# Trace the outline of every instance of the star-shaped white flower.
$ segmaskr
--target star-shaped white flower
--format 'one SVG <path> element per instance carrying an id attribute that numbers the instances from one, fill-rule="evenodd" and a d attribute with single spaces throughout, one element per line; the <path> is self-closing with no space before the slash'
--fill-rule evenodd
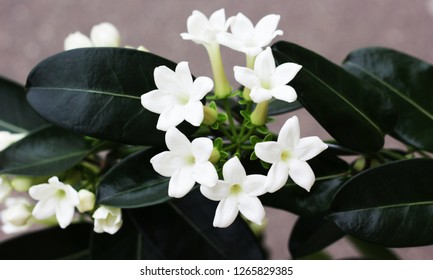
<path id="1" fill-rule="evenodd" d="M 230 25 L 231 33 L 223 32 L 217 34 L 217 41 L 221 44 L 240 52 L 246 53 L 249 57 L 254 57 L 260 53 L 265 46 L 269 45 L 276 36 L 284 34 L 281 30 L 277 30 L 277 26 L 280 19 L 279 15 L 270 14 L 264 17 L 254 26 L 250 20 L 246 16 L 239 12 L 231 21 Z"/>
<path id="2" fill-rule="evenodd" d="M 8 197 L 12 190 L 12 188 L 8 182 L 2 178 L 0 176 L 0 203 L 2 202 Z"/>
<path id="3" fill-rule="evenodd" d="M 2 231 L 7 234 L 10 234 L 22 232 L 30 228 L 31 224 L 32 212 L 33 205 L 29 201 L 29 200 L 23 197 L 11 197 L 6 199 L 5 203 L 6 209 L 2 210 L 0 215 L 2 223 Z"/>
<path id="4" fill-rule="evenodd" d="M 233 157 L 223 165 L 223 171 L 224 180 L 219 180 L 215 186 L 211 187 L 202 184 L 200 190 L 203 195 L 209 199 L 216 201 L 220 201 L 217 207 L 213 224 L 216 227 L 224 228 L 232 224 L 239 212 L 247 219 L 257 224 L 261 225 L 265 215 L 265 211 L 260 201 L 257 196 L 266 193 L 265 184 L 266 176 L 262 175 L 247 175 L 243 166 L 237 157 Z"/>
<path id="5" fill-rule="evenodd" d="M 94 221 L 94 232 L 101 233 L 106 232 L 110 234 L 115 234 L 121 227 L 123 223 L 122 217 L 122 213 L 120 208 L 105 206 L 100 206 L 94 213 L 92 216 L 95 220 Z"/>
<path id="6" fill-rule="evenodd" d="M 250 97 L 255 103 L 259 103 L 270 100 L 272 97 L 288 102 L 292 102 L 296 100 L 297 96 L 296 91 L 291 86 L 287 85 L 296 75 L 302 67 L 301 65 L 294 63 L 285 63 L 276 67 L 274 58 L 271 50 L 268 46 L 266 50 L 260 53 L 255 60 L 254 69 L 244 67 L 234 66 L 234 72 L 235 78 L 238 82 L 251 90 Z"/>
<path id="7" fill-rule="evenodd" d="M 26 134 L 24 133 L 11 133 L 7 131 L 0 131 L 0 151 L 4 150 L 5 149 L 9 146 L 15 142 L 20 140 L 26 136 Z"/>
<path id="8" fill-rule="evenodd" d="M 156 172 L 165 177 L 170 177 L 168 192 L 169 196 L 179 198 L 187 194 L 193 187 L 195 183 L 204 184 L 210 186 L 217 184 L 218 176 L 215 168 L 209 160 L 213 149 L 213 144 L 211 140 L 207 138 L 196 138 L 191 142 L 176 128 L 170 128 L 165 135 L 166 144 L 169 150 L 155 155 L 150 161 Z"/>
<path id="9" fill-rule="evenodd" d="M 64 42 L 64 49 L 67 50 L 79 48 L 96 47 L 120 47 L 120 36 L 119 32 L 116 27 L 112 23 L 104 22 L 99 24 L 92 27 L 90 34 L 90 38 L 78 31 L 70 34 L 67 36 Z"/>
<path id="10" fill-rule="evenodd" d="M 192 15 L 188 17 L 187 24 L 188 33 L 180 33 L 181 37 L 185 40 L 191 40 L 196 43 L 206 46 L 217 44 L 216 35 L 221 32 L 226 32 L 230 23 L 230 19 L 226 21 L 225 13 L 224 8 L 216 11 L 208 18 L 204 14 L 197 10 L 193 11 Z"/>
<path id="11" fill-rule="evenodd" d="M 327 145 L 316 136 L 300 138 L 300 132 L 298 118 L 295 116 L 286 121 L 279 133 L 277 141 L 262 142 L 255 145 L 255 152 L 258 158 L 272 165 L 268 173 L 266 183 L 266 187 L 269 192 L 275 192 L 285 185 L 289 176 L 296 184 L 309 191 L 314 183 L 315 176 L 310 166 L 306 161 L 314 157 L 327 148 Z"/>
<path id="12" fill-rule="evenodd" d="M 160 114 L 157 124 L 157 129 L 165 131 L 172 127 L 176 126 L 185 120 L 194 126 L 200 126 L 204 118 L 203 105 L 201 101 L 205 96 L 213 87 L 213 81 L 207 77 L 198 77 L 194 82 L 187 62 L 180 62 L 174 72 L 165 66 L 160 66 L 154 69 L 154 77 L 155 83 L 158 89 L 146 93 L 141 96 L 141 104 L 148 110 L 155 113 Z"/>
<path id="13" fill-rule="evenodd" d="M 56 176 L 49 178 L 48 183 L 33 186 L 29 189 L 29 193 L 32 198 L 39 201 L 38 202 L 33 210 L 33 216 L 40 220 L 47 219 L 55 214 L 58 222 L 61 228 L 66 228 L 72 221 L 74 213 L 74 209 L 79 203 L 79 199 L 78 192 L 71 186 L 60 182 Z"/>

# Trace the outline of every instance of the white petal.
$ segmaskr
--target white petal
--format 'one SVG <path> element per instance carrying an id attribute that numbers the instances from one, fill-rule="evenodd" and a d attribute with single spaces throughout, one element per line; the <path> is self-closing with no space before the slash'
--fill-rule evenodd
<path id="1" fill-rule="evenodd" d="M 69 34 L 66 38 L 64 42 L 64 50 L 69 50 L 78 48 L 82 48 L 93 47 L 93 43 L 91 42 L 90 38 L 80 32 L 77 31 L 77 32 Z"/>
<path id="2" fill-rule="evenodd" d="M 201 185 L 200 190 L 203 195 L 207 198 L 214 201 L 218 201 L 222 200 L 226 198 L 230 195 L 231 186 L 233 186 L 231 184 L 224 181 L 219 180 L 215 186 L 211 187 Z"/>
<path id="3" fill-rule="evenodd" d="M 156 126 L 158 130 L 166 131 L 171 128 L 175 127 L 179 124 L 184 120 L 183 111 L 183 106 L 177 105 L 176 105 L 169 108 L 168 108 L 162 112 L 158 119 L 157 126 Z"/>
<path id="4" fill-rule="evenodd" d="M 301 65 L 294 63 L 285 63 L 280 65 L 276 68 L 271 80 L 273 86 L 285 85 L 291 81 L 301 69 L 302 67 Z"/>
<path id="5" fill-rule="evenodd" d="M 226 228 L 227 227 L 233 223 L 233 222 L 236 218 L 239 211 L 238 210 L 238 203 L 237 198 L 233 196 L 230 196 L 225 199 L 224 199 L 218 204 L 215 215 L 213 223 L 214 227 Z"/>
<path id="6" fill-rule="evenodd" d="M 263 47 L 269 44 L 272 40 L 274 38 L 278 35 L 282 35 L 284 33 L 280 30 L 276 30 L 280 17 L 279 15 L 278 15 L 271 14 L 264 17 L 256 24 L 254 36 L 256 40 L 257 43 L 262 47 Z"/>
<path id="7" fill-rule="evenodd" d="M 272 89 L 271 92 L 272 96 L 277 99 L 288 102 L 290 103 L 295 101 L 297 99 L 297 95 L 296 92 L 291 86 L 283 85 L 284 86 L 279 86 Z"/>
<path id="8" fill-rule="evenodd" d="M 266 81 L 270 83 L 271 82 L 271 78 L 273 75 L 275 71 L 275 61 L 271 50 L 268 46 L 264 51 L 257 55 L 254 66 L 254 70 L 258 75 L 262 81 Z"/>
<path id="9" fill-rule="evenodd" d="M 224 180 L 233 184 L 238 184 L 242 185 L 242 183 L 246 178 L 246 173 L 244 168 L 238 158 L 238 157 L 235 156 L 226 162 L 223 167 L 223 172 Z"/>
<path id="10" fill-rule="evenodd" d="M 249 220 L 259 225 L 261 225 L 263 220 L 265 217 L 265 211 L 263 206 L 261 202 L 257 197 L 253 196 L 244 195 L 240 195 L 238 208 L 242 215 Z"/>
<path id="11" fill-rule="evenodd" d="M 79 197 L 78 193 L 72 186 L 65 184 L 62 187 L 62 188 L 65 192 L 65 196 L 64 200 L 68 200 L 66 201 L 71 205 L 75 206 L 79 204 Z"/>
<path id="12" fill-rule="evenodd" d="M 194 10 L 191 16 L 188 17 L 187 22 L 187 27 L 188 33 L 192 35 L 202 39 L 204 38 L 204 34 L 206 31 L 209 25 L 207 17 L 202 13 L 200 11 Z"/>
<path id="13" fill-rule="evenodd" d="M 119 47 L 120 45 L 120 36 L 119 32 L 113 24 L 106 22 L 99 24 L 92 27 L 90 34 L 91 41 L 92 41 L 95 47 Z"/>
<path id="14" fill-rule="evenodd" d="M 204 113 L 203 104 L 199 101 L 193 101 L 195 102 L 190 102 L 186 105 L 184 106 L 183 110 L 183 114 L 185 121 L 189 122 L 191 124 L 196 127 L 200 126 L 203 121 L 204 117 Z"/>
<path id="15" fill-rule="evenodd" d="M 184 164 L 184 160 L 182 158 L 175 154 L 171 152 L 166 151 L 158 154 L 153 157 L 152 157 L 150 161 L 155 171 L 161 175 L 167 177 L 171 177 L 177 169 L 181 168 Z"/>
<path id="16" fill-rule="evenodd" d="M 213 142 L 209 138 L 201 137 L 202 138 L 197 138 L 192 141 L 191 146 L 192 153 L 194 156 L 196 162 L 204 162 L 208 161 L 211 155 L 213 148 Z"/>
<path id="17" fill-rule="evenodd" d="M 270 141 L 266 142 L 261 142 L 256 144 L 255 147 L 255 153 L 258 158 L 268 163 L 272 163 L 273 164 L 279 162 L 281 159 L 281 154 L 283 150 L 279 144 L 277 142 L 273 141 Z"/>
<path id="18" fill-rule="evenodd" d="M 58 201 L 55 197 L 50 197 L 50 198 L 42 200 L 39 201 L 36 205 L 32 212 L 32 215 L 37 219 L 42 220 L 50 217 L 54 215 L 55 214 Z"/>
<path id="19" fill-rule="evenodd" d="M 57 205 L 56 211 L 56 215 L 57 221 L 58 221 L 61 228 L 66 228 L 71 222 L 73 218 L 74 212 L 74 206 L 70 204 L 66 201 L 60 201 Z"/>
<path id="20" fill-rule="evenodd" d="M 277 142 L 283 147 L 290 150 L 291 151 L 293 151 L 298 144 L 300 136 L 300 131 L 298 118 L 295 115 L 287 120 L 281 129 L 279 133 Z"/>
<path id="21" fill-rule="evenodd" d="M 215 168 L 212 163 L 211 164 L 208 160 L 207 162 L 200 163 L 196 163 L 194 166 L 193 171 L 193 176 L 194 180 L 198 183 L 209 187 L 214 187 L 218 180 L 218 175 Z"/>
<path id="22" fill-rule="evenodd" d="M 192 86 L 193 82 L 192 76 L 189 67 L 188 62 L 182 61 L 176 67 L 176 68 L 175 72 L 178 79 L 183 88 L 189 88 Z"/>
<path id="23" fill-rule="evenodd" d="M 173 94 L 180 90 L 180 85 L 179 80 L 175 72 L 165 66 L 159 66 L 154 69 L 154 80 L 156 85 L 158 89 L 166 93 Z"/>
<path id="24" fill-rule="evenodd" d="M 293 160 L 292 161 L 290 165 L 289 174 L 292 180 L 298 185 L 308 191 L 310 191 L 311 188 L 315 181 L 315 177 L 314 173 L 309 165 L 305 161 Z"/>
<path id="25" fill-rule="evenodd" d="M 225 28 L 226 23 L 225 16 L 225 10 L 223 9 L 222 9 L 215 11 L 209 18 L 209 22 L 210 26 L 218 30 L 223 31 Z"/>
<path id="26" fill-rule="evenodd" d="M 238 13 L 234 19 L 233 20 L 230 26 L 232 34 L 239 38 L 243 40 L 245 40 L 249 38 L 253 35 L 254 31 L 254 27 L 251 21 L 244 15 L 242 13 Z"/>
<path id="27" fill-rule="evenodd" d="M 259 103 L 266 101 L 270 101 L 268 100 L 272 99 L 272 92 L 269 90 L 259 87 L 255 87 L 251 89 L 250 96 L 254 103 Z"/>
<path id="28" fill-rule="evenodd" d="M 288 165 L 282 162 L 278 162 L 278 163 L 272 165 L 268 173 L 267 178 L 265 185 L 266 189 L 270 192 L 272 193 L 278 190 L 283 187 L 286 183 L 288 179 L 289 175 L 289 169 Z"/>
<path id="29" fill-rule="evenodd" d="M 202 76 L 203 77 L 198 77 L 194 82 L 192 88 L 192 92 L 189 100 L 198 101 L 202 99 L 207 95 L 205 94 L 209 93 L 211 91 L 214 85 L 213 81 L 210 78 Z"/>
<path id="30" fill-rule="evenodd" d="M 267 190 L 265 186 L 265 184 L 267 177 L 263 175 L 254 174 L 252 175 L 248 175 L 246 179 L 242 184 L 242 188 L 248 195 L 253 196 L 258 196 L 263 194 L 267 192 Z"/>
<path id="31" fill-rule="evenodd" d="M 192 175 L 192 168 L 181 168 L 183 169 L 176 170 L 169 182 L 169 184 L 168 195 L 172 197 L 179 198 L 180 198 L 186 195 L 193 187 L 195 183 L 195 181 Z"/>
<path id="32" fill-rule="evenodd" d="M 160 114 L 169 107 L 171 107 L 178 103 L 177 102 L 174 96 L 170 94 L 163 92 L 159 90 L 154 90 L 142 95 L 141 96 L 141 103 L 143 107 L 150 111 L 155 113 Z"/>
<path id="33" fill-rule="evenodd" d="M 230 48 L 237 51 L 242 52 L 243 52 L 244 44 L 241 40 L 232 34 L 223 32 L 216 34 L 217 42 L 220 44 Z"/>
<path id="34" fill-rule="evenodd" d="M 180 34 L 183 40 L 190 40 L 197 44 L 201 44 L 204 45 L 209 44 L 209 42 L 206 37 L 202 36 L 199 36 L 193 35 L 189 33 L 182 33 Z"/>
<path id="35" fill-rule="evenodd" d="M 57 192 L 57 188 L 53 187 L 52 185 L 48 184 L 45 183 L 45 184 L 36 185 L 31 187 L 29 190 L 29 194 L 32 198 L 36 200 L 40 200 L 45 199 L 52 196 Z"/>
<path id="36" fill-rule="evenodd" d="M 233 68 L 234 72 L 235 80 L 244 86 L 251 89 L 255 87 L 259 87 L 261 84 L 261 82 L 255 71 L 251 69 L 244 67 L 236 66 Z"/>
<path id="37" fill-rule="evenodd" d="M 317 136 L 314 136 L 310 137 L 300 138 L 299 143 L 295 150 L 296 157 L 300 160 L 302 161 L 306 161 L 316 156 L 329 147 Z"/>
<path id="38" fill-rule="evenodd" d="M 191 153 L 192 145 L 186 136 L 176 128 L 172 127 L 166 132 L 165 139 L 166 144 L 169 150 L 179 155 L 189 155 L 193 153 Z"/>

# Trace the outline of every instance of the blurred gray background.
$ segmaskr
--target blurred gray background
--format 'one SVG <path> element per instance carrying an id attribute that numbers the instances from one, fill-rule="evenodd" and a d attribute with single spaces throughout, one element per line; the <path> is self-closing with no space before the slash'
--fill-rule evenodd
<path id="1" fill-rule="evenodd" d="M 144 45 L 152 52 L 177 62 L 182 61 L 189 61 L 191 70 L 195 75 L 205 75 L 210 76 L 211 72 L 204 49 L 200 46 L 181 39 L 179 34 L 186 31 L 186 20 L 193 10 L 200 10 L 208 16 L 217 9 L 224 8 L 227 16 L 235 15 L 239 12 L 243 13 L 255 23 L 266 14 L 274 13 L 282 15 L 279 27 L 285 34 L 277 39 L 294 42 L 321 54 L 336 63 L 340 63 L 351 50 L 368 46 L 383 46 L 400 50 L 433 63 L 433 0 L 269 0 L 265 1 L 225 0 L 204 1 L 200 0 L 152 0 L 0 0 L 0 75 L 24 84 L 28 73 L 40 60 L 63 50 L 63 39 L 70 33 L 78 30 L 88 35 L 92 26 L 104 21 L 109 21 L 119 28 L 122 38 L 122 44 L 134 46 Z M 266 233 L 266 244 L 271 250 L 271 258 L 282 259 L 290 257 L 287 248 L 287 239 L 296 217 L 282 211 L 267 209 L 269 229 Z M 301 132 L 303 136 L 319 135 L 323 139 L 327 138 L 326 132 L 312 120 L 305 111 L 296 112 L 301 122 Z M 433 259 L 433 246 L 419 248 L 401 249 L 396 250 L 401 257 L 407 259 Z M 343 239 L 328 250 L 336 259 L 357 256 L 356 251 Z M 227 74 L 231 76 L 233 65 L 244 65 L 244 56 L 231 50 L 223 49 L 223 56 Z M 279 129 L 280 125 L 288 116 L 283 116 L 274 126 L 275 131 Z M 394 145 L 391 140 L 387 145 Z"/>

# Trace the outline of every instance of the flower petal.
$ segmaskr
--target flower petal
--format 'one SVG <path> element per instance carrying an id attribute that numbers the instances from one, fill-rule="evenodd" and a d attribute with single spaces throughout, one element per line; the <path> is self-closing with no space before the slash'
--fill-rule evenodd
<path id="1" fill-rule="evenodd" d="M 197 78 L 194 82 L 192 86 L 192 90 L 190 98 L 190 100 L 194 101 L 198 101 L 204 98 L 207 93 L 211 91 L 214 85 L 213 80 L 207 77 L 202 76 Z"/>
<path id="2" fill-rule="evenodd" d="M 214 227 L 226 228 L 227 227 L 233 223 L 237 216 L 239 211 L 238 208 L 238 204 L 237 197 L 231 196 L 230 196 L 225 199 L 221 200 L 217 207 L 213 223 Z"/>
<path id="3" fill-rule="evenodd" d="M 297 94 L 295 90 L 291 86 L 283 85 L 284 86 L 279 86 L 272 89 L 271 92 L 272 96 L 277 99 L 288 102 L 290 103 L 295 101 L 297 98 Z"/>
<path id="4" fill-rule="evenodd" d="M 204 162 L 208 161 L 210 157 L 213 150 L 213 142 L 209 138 L 201 137 L 193 140 L 191 144 L 191 150 L 196 162 Z"/>
<path id="5" fill-rule="evenodd" d="M 154 90 L 149 92 L 142 95 L 141 96 L 141 103 L 144 108 L 150 111 L 155 113 L 160 114 L 169 107 L 171 107 L 178 103 L 173 95 L 164 92 L 159 90 Z"/>
<path id="6" fill-rule="evenodd" d="M 254 26 L 250 20 L 244 15 L 242 13 L 238 13 L 233 20 L 230 26 L 231 32 L 232 34 L 238 38 L 239 38 L 244 41 L 248 39 L 252 36 L 253 36 L 254 30 Z"/>
<path id="7" fill-rule="evenodd" d="M 294 117 L 289 118 L 284 124 L 279 133 L 277 142 L 283 147 L 291 151 L 293 151 L 298 144 L 300 136 L 300 131 L 298 118 L 296 116 L 292 116 Z"/>
<path id="8" fill-rule="evenodd" d="M 272 77 L 274 73 L 276 68 L 275 65 L 275 61 L 271 50 L 268 46 L 264 51 L 257 55 L 254 66 L 254 70 L 258 75 L 262 81 L 271 82 L 271 77 Z"/>
<path id="9" fill-rule="evenodd" d="M 284 33 L 280 30 L 276 30 L 280 19 L 280 15 L 271 14 L 262 18 L 256 25 L 254 35 L 256 41 L 259 46 L 263 47 L 267 45 L 278 35 L 282 35 Z"/>
<path id="10" fill-rule="evenodd" d="M 280 145 L 276 142 L 272 141 L 269 141 L 265 142 L 261 142 L 256 144 L 255 147 L 255 153 L 257 157 L 266 162 L 269 163 L 273 164 L 279 162 L 281 159 L 281 154 L 283 150 Z"/>
<path id="11" fill-rule="evenodd" d="M 193 176 L 194 180 L 198 183 L 209 187 L 214 187 L 218 180 L 218 175 L 215 168 L 212 163 L 211 164 L 208 160 L 207 162 L 200 162 L 195 164 L 193 170 Z"/>
<path id="12" fill-rule="evenodd" d="M 272 85 L 274 86 L 285 85 L 291 81 L 301 69 L 302 67 L 301 65 L 294 63 L 285 63 L 280 65 L 276 68 L 271 80 Z"/>
<path id="13" fill-rule="evenodd" d="M 289 174 L 292 180 L 298 185 L 308 191 L 310 191 L 310 190 L 313 185 L 315 181 L 315 177 L 314 173 L 311 168 L 308 164 L 307 162 L 294 159 L 294 160 L 291 161 L 290 165 Z"/>
<path id="14" fill-rule="evenodd" d="M 179 91 L 180 85 L 179 80 L 175 72 L 167 67 L 168 66 L 159 66 L 154 69 L 154 80 L 156 85 L 158 89 L 166 93 L 173 94 Z"/>
<path id="15" fill-rule="evenodd" d="M 300 160 L 302 161 L 306 161 L 316 156 L 329 147 L 318 137 L 316 136 L 312 136 L 310 137 L 301 138 L 298 145 L 295 150 L 296 157 Z"/>
<path id="16" fill-rule="evenodd" d="M 201 12 L 197 10 L 192 11 L 192 15 L 188 17 L 187 22 L 187 27 L 188 33 L 198 37 L 202 37 L 208 26 L 208 20 L 206 16 Z"/>
<path id="17" fill-rule="evenodd" d="M 268 191 L 268 192 L 272 193 L 278 190 L 283 187 L 286 183 L 288 179 L 289 175 L 289 170 L 288 165 L 282 162 L 278 162 L 278 163 L 273 164 L 269 170 L 265 184 L 265 186 Z"/>
<path id="18" fill-rule="evenodd" d="M 224 181 L 219 180 L 215 186 L 211 187 L 201 185 L 200 190 L 203 195 L 207 198 L 214 201 L 219 201 L 224 199 L 228 197 L 230 193 L 231 188 L 231 184 Z"/>
<path id="19" fill-rule="evenodd" d="M 165 152 L 160 153 L 152 157 L 150 161 L 155 171 L 161 175 L 167 177 L 171 177 L 177 169 L 179 169 L 184 166 L 184 161 L 181 157 L 177 155 L 172 152 L 165 151 Z"/>
<path id="20" fill-rule="evenodd" d="M 243 182 L 246 178 L 246 172 L 239 159 L 235 156 L 226 162 L 223 167 L 223 172 L 224 180 L 232 184 L 241 184 L 241 186 Z"/>
<path id="21" fill-rule="evenodd" d="M 173 128 L 168 129 L 165 136 L 165 141 L 168 148 L 168 149 L 176 154 L 181 155 L 187 155 L 191 154 L 191 144 L 187 137 L 175 127 L 171 127 Z"/>
<path id="22" fill-rule="evenodd" d="M 49 197 L 48 199 L 40 200 L 36 205 L 32 212 L 32 215 L 37 219 L 42 220 L 50 217 L 54 215 L 55 214 L 58 201 L 55 197 Z"/>
<path id="23" fill-rule="evenodd" d="M 257 197 L 253 196 L 249 196 L 245 194 L 244 194 L 239 197 L 239 201 L 238 208 L 242 215 L 249 220 L 259 225 L 261 225 L 263 220 L 265 217 L 265 211 L 263 206 L 261 202 Z"/>
<path id="24" fill-rule="evenodd" d="M 45 184 L 41 184 L 33 186 L 29 189 L 29 194 L 32 198 L 36 200 L 40 200 L 45 199 L 52 196 L 57 192 L 57 188 L 56 188 L 49 184 L 43 183 Z"/>
<path id="25" fill-rule="evenodd" d="M 192 168 L 183 168 L 175 171 L 169 182 L 169 184 L 168 195 L 172 197 L 179 198 L 180 198 L 186 195 L 193 187 L 195 183 L 195 181 L 192 175 Z"/>
<path id="26" fill-rule="evenodd" d="M 259 87 L 261 82 L 255 71 L 251 69 L 244 67 L 236 66 L 232 69 L 234 70 L 234 74 L 236 81 L 237 81 L 244 86 L 251 89 L 255 87 Z"/>
<path id="27" fill-rule="evenodd" d="M 60 227 L 64 229 L 65 228 L 71 223 L 73 218 L 74 212 L 74 206 L 69 203 L 67 202 L 69 201 L 61 201 L 57 204 L 56 211 L 56 218 L 59 223 Z"/>
<path id="28" fill-rule="evenodd" d="M 254 103 L 260 103 L 272 99 L 272 95 L 271 91 L 260 87 L 255 87 L 251 89 L 250 96 Z"/>
<path id="29" fill-rule="evenodd" d="M 191 73 L 189 67 L 188 62 L 184 61 L 181 61 L 176 67 L 176 68 L 175 72 L 178 79 L 182 88 L 190 89 L 192 87 L 193 81 Z"/>
<path id="30" fill-rule="evenodd" d="M 252 175 L 248 175 L 246 179 L 245 179 L 243 183 L 242 188 L 248 195 L 253 196 L 258 196 L 263 194 L 267 192 L 267 189 L 265 188 L 265 184 L 267 177 L 263 175 L 254 174 Z"/>
<path id="31" fill-rule="evenodd" d="M 196 127 L 200 126 L 203 121 L 204 117 L 204 113 L 203 104 L 199 101 L 193 101 L 195 102 L 190 102 L 186 105 L 183 108 L 183 113 L 185 121 L 189 122 L 191 124 Z"/>
<path id="32" fill-rule="evenodd" d="M 226 23 L 225 15 L 225 11 L 224 9 L 220 9 L 216 11 L 209 17 L 209 25 L 216 30 L 224 31 Z"/>
<path id="33" fill-rule="evenodd" d="M 161 114 L 158 119 L 157 126 L 156 126 L 158 130 L 166 131 L 171 128 L 175 127 L 183 121 L 184 121 L 183 110 L 183 106 L 177 105 L 176 105 L 169 108 L 166 108 Z"/>
<path id="34" fill-rule="evenodd" d="M 79 48 L 84 48 L 93 47 L 93 44 L 89 37 L 88 37 L 80 32 L 77 31 L 77 32 L 69 34 L 64 41 L 64 50 L 69 50 Z"/>
<path id="35" fill-rule="evenodd" d="M 244 44 L 241 40 L 232 34 L 224 32 L 221 32 L 216 34 L 217 42 L 220 44 L 230 48 L 237 51 L 242 52 L 243 52 Z"/>

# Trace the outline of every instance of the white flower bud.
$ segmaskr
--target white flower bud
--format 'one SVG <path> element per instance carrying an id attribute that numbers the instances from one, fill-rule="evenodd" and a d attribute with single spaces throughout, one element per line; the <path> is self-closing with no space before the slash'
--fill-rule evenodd
<path id="1" fill-rule="evenodd" d="M 94 26 L 93 27 L 90 34 L 91 41 L 92 41 L 95 47 L 119 47 L 120 45 L 120 36 L 119 32 L 116 27 L 112 24 L 107 22 L 105 22 Z"/>
<path id="2" fill-rule="evenodd" d="M 32 206 L 26 198 L 20 197 L 12 197 L 7 199 L 5 203 L 7 208 L 2 211 L 2 220 L 4 224 L 9 223 L 13 225 L 18 227 L 25 226 L 29 220 L 32 216 Z"/>
<path id="3" fill-rule="evenodd" d="M 94 218 L 94 232 L 101 233 L 106 232 L 110 234 L 115 234 L 120 228 L 123 222 L 122 217 L 121 209 L 120 208 L 104 206 L 100 206 L 94 213 L 92 217 Z"/>
<path id="4" fill-rule="evenodd" d="M 78 192 L 79 200 L 79 204 L 76 206 L 79 212 L 82 213 L 93 210 L 95 205 L 95 194 L 87 190 L 83 189 L 82 189 Z"/>
<path id="5" fill-rule="evenodd" d="M 78 48 L 82 48 L 93 47 L 93 44 L 89 37 L 88 37 L 80 32 L 77 31 L 77 32 L 69 34 L 64 41 L 64 50 L 69 50 Z"/>

